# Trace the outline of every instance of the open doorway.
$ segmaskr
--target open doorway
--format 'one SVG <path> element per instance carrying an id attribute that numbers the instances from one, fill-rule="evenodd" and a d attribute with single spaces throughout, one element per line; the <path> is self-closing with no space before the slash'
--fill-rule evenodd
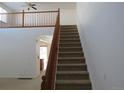
<path id="1" fill-rule="evenodd" d="M 43 46 L 45 47 L 40 47 L 40 70 L 46 70 L 48 58 L 47 55 L 47 51 L 48 53 L 47 47 Z"/>
<path id="2" fill-rule="evenodd" d="M 52 40 L 52 36 L 46 35 L 41 35 L 40 38 L 40 65 L 41 71 L 45 72 L 47 68 L 48 59 L 51 45 Z"/>

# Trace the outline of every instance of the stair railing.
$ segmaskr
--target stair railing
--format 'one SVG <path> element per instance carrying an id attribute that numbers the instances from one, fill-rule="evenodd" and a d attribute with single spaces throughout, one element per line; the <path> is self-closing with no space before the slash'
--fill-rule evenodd
<path id="1" fill-rule="evenodd" d="M 55 85 L 56 71 L 56 65 L 58 61 L 58 57 L 59 45 L 60 29 L 60 9 L 58 9 L 58 13 L 56 21 L 55 28 L 52 41 L 50 52 L 49 56 L 48 63 L 46 71 L 45 76 L 42 77 L 43 83 L 42 81 L 41 88 L 43 90 L 51 90 L 55 89 Z"/>
<path id="2" fill-rule="evenodd" d="M 0 13 L 0 28 L 13 28 L 28 27 L 54 27 L 56 22 L 56 13 L 57 15 L 58 11 L 44 11 L 28 12 L 22 11 L 22 12 L 6 13 Z"/>

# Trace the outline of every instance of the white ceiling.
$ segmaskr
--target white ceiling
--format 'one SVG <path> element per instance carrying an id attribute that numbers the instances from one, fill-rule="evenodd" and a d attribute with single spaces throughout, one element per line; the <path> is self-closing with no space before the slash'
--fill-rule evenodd
<path id="1" fill-rule="evenodd" d="M 4 6 L 5 5 L 12 10 L 16 10 L 14 11 L 19 10 L 20 10 L 21 7 L 22 9 L 22 5 L 26 5 L 26 3 L 21 2 L 23 3 L 16 2 L 12 3 L 14 2 L 3 2 Z"/>
<path id="2" fill-rule="evenodd" d="M 71 8 L 71 9 L 76 7 L 76 3 L 72 2 L 71 3 L 69 2 L 32 2 L 35 3 L 37 6 L 38 10 L 47 9 L 49 8 L 50 9 L 62 8 L 66 8 L 67 9 Z M 15 11 L 20 11 L 24 9 L 24 10 L 27 9 L 26 4 L 27 6 L 26 2 L 4 2 L 2 3 L 11 9 Z M 25 7 L 24 8 L 24 6 L 25 6 Z"/>

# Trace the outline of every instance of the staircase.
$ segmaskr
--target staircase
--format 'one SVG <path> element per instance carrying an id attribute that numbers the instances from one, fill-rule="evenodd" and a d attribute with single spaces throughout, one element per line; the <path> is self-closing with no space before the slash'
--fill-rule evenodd
<path id="1" fill-rule="evenodd" d="M 91 83 L 89 77 L 88 71 L 87 70 L 87 66 L 85 62 L 84 54 L 83 54 L 81 45 L 78 32 L 76 25 L 64 25 L 66 26 L 61 26 L 60 39 L 59 52 L 58 57 L 58 61 L 56 75 L 55 89 L 58 90 L 88 90 L 92 88 Z"/>

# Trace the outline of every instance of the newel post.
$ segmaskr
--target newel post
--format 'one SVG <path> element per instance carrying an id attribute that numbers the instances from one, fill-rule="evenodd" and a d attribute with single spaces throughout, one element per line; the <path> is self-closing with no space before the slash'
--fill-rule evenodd
<path id="1" fill-rule="evenodd" d="M 22 27 L 24 27 L 24 9 L 22 12 Z"/>

